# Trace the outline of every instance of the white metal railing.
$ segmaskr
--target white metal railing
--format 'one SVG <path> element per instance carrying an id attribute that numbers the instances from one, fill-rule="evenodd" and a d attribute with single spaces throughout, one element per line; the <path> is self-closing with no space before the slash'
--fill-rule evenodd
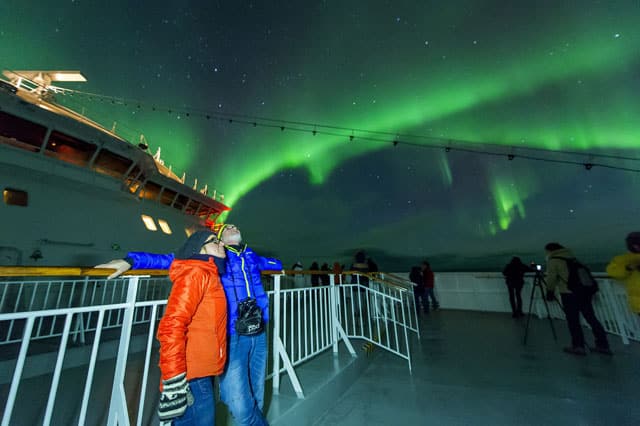
<path id="1" fill-rule="evenodd" d="M 81 333 L 91 346 L 84 381 L 76 385 L 82 387 L 77 423 L 84 424 L 92 397 L 96 392 L 94 377 L 99 353 L 107 338 L 119 340 L 111 390 L 107 424 L 129 424 L 131 417 L 138 424 L 142 424 L 150 371 L 157 355 L 155 329 L 163 311 L 170 286 L 168 278 L 133 277 L 112 280 L 88 278 L 78 280 L 12 281 L 0 282 L 0 336 L 4 336 L 0 348 L 15 348 L 16 356 L 6 383 L 7 395 L 1 425 L 10 425 L 21 381 L 32 374 L 26 366 L 31 352 L 53 343 L 58 356 L 50 365 L 51 381 L 41 420 L 47 425 L 52 423 L 60 381 L 64 376 L 68 342 Z M 299 398 L 304 397 L 304 392 L 294 368 L 328 350 L 337 352 L 340 341 L 355 356 L 350 338 L 362 339 L 406 359 L 411 370 L 410 333 L 415 332 L 418 338 L 417 315 L 411 285 L 401 274 L 368 276 L 368 287 L 359 284 L 361 276 L 355 274 L 355 284 L 335 284 L 334 274 L 329 274 L 330 286 L 281 289 L 283 275 L 272 275 L 272 289 L 268 291 L 272 310 L 268 330 L 272 347 L 272 361 L 268 372 L 275 395 L 279 392 L 281 373 L 287 373 Z M 501 274 L 479 273 L 441 274 L 436 274 L 436 290 L 442 307 L 492 311 L 509 311 L 508 299 Z M 594 304 L 598 316 L 607 331 L 621 336 L 624 342 L 639 340 L 640 326 L 637 316 L 628 311 L 625 290 L 615 282 L 600 278 L 600 289 Z M 125 369 L 130 367 L 132 340 L 145 341 L 141 384 L 135 387 L 138 396 L 125 395 Z M 534 294 L 533 313 L 543 317 L 547 314 L 539 294 Z M 564 318 L 557 304 L 550 304 L 550 314 L 557 318 Z M 527 307 L 531 293 L 529 284 L 523 291 L 523 306 Z"/>
<path id="2" fill-rule="evenodd" d="M 54 345 L 58 350 L 42 421 L 46 425 L 52 424 L 60 380 L 64 374 L 69 342 L 82 334 L 81 344 L 89 341 L 91 349 L 84 378 L 76 387 L 82 387 L 82 398 L 78 414 L 73 421 L 80 425 L 85 424 L 89 407 L 96 392 L 96 366 L 107 339 L 105 330 L 114 329 L 109 338 L 119 340 L 112 380 L 107 425 L 128 425 L 133 417 L 138 425 L 143 424 L 149 377 L 152 362 L 157 356 L 156 327 L 167 301 L 171 282 L 165 277 L 131 276 L 113 280 L 87 278 L 79 280 L 9 281 L 0 282 L 2 309 L 0 314 L 1 348 L 19 347 L 8 389 L 1 425 L 11 424 L 19 388 L 22 382 L 37 373 L 24 370 L 30 354 Z M 343 342 L 352 356 L 356 354 L 349 339 L 353 337 L 363 339 L 405 358 L 410 365 L 406 299 L 399 289 L 385 290 L 384 283 L 371 281 L 371 289 L 357 284 L 336 285 L 331 274 L 329 286 L 281 290 L 280 282 L 283 275 L 273 275 L 273 290 L 268 291 L 272 311 L 268 329 L 272 344 L 272 361 L 268 377 L 272 378 L 273 393 L 278 395 L 281 373 L 286 372 L 299 398 L 304 398 L 304 393 L 294 367 L 317 356 L 331 348 L 336 354 L 339 342 Z M 138 341 L 144 340 L 144 366 L 140 373 L 140 384 L 134 387 L 139 394 L 134 397 L 125 391 L 125 370 L 130 368 L 131 344 L 134 334 Z"/>
<path id="3" fill-rule="evenodd" d="M 338 288 L 335 284 L 333 275 L 330 276 L 330 285 L 321 287 L 281 290 L 281 275 L 276 275 L 274 279 L 274 290 L 268 292 L 272 300 L 272 337 L 273 371 L 268 375 L 273 379 L 272 383 L 274 394 L 279 394 L 280 374 L 286 371 L 299 398 L 304 398 L 304 392 L 293 368 L 332 347 L 334 353 L 338 353 L 338 343 L 341 339 L 353 357 L 357 355 L 337 318 L 338 301 L 336 294 Z"/>
<path id="4" fill-rule="evenodd" d="M 108 424 L 129 424 L 127 405 L 124 396 L 124 374 L 134 325 L 144 323 L 149 324 L 140 400 L 143 407 L 155 327 L 158 316 L 158 308 L 166 305 L 166 297 L 159 296 L 167 293 L 171 283 L 166 279 L 151 279 L 147 277 L 130 276 L 124 279 L 106 280 L 93 280 L 93 290 L 109 288 L 109 290 L 86 292 L 91 294 L 85 301 L 88 305 L 71 307 L 66 305 L 78 305 L 74 288 L 83 283 L 88 284 L 88 280 L 73 282 L 68 286 L 61 283 L 59 291 L 51 291 L 56 281 L 47 281 L 34 285 L 30 292 L 21 292 L 32 283 L 3 282 L 7 286 L 14 284 L 19 286 L 16 297 L 29 293 L 28 306 L 21 303 L 11 303 L 13 312 L 0 314 L 0 328 L 12 330 L 5 335 L 11 336 L 20 328 L 20 349 L 15 365 L 1 422 L 2 426 L 11 424 L 12 415 L 28 352 L 33 344 L 48 338 L 58 344 L 57 356 L 42 424 L 51 425 L 53 412 L 70 336 L 78 335 L 79 330 L 72 330 L 72 324 L 83 324 L 82 335 L 92 330 L 93 340 L 77 421 L 79 426 L 85 424 L 88 406 L 92 395 L 95 369 L 104 331 L 115 328 L 120 329 L 120 339 L 111 395 Z M 139 409 L 137 424 L 141 424 L 143 410 Z M 140 296 L 147 298 L 156 295 L 156 300 L 140 300 Z M 19 311 L 20 306 L 37 309 Z M 41 283 L 44 289 L 39 297 L 38 288 Z M 157 290 L 161 284 L 166 291 Z M 14 339 L 5 339 L 6 344 Z M 37 327 L 45 323 L 47 327 Z M 68 296 L 67 301 L 62 295 Z"/>
<path id="5" fill-rule="evenodd" d="M 414 290 L 415 284 L 408 280 L 396 274 L 384 273 L 378 273 L 378 279 L 374 279 L 374 283 L 376 283 L 379 289 L 387 294 L 393 293 L 398 297 L 402 298 L 405 311 L 405 317 L 407 320 L 407 327 L 417 335 L 418 339 L 420 339 L 420 335 L 418 321 L 418 311 L 414 294 Z"/>
<path id="6" fill-rule="evenodd" d="M 508 295 L 504 282 L 504 278 L 501 273 L 482 273 L 466 272 L 464 273 L 437 273 L 435 289 L 441 308 L 498 312 L 511 312 Z M 628 344 L 630 340 L 640 341 L 640 321 L 637 315 L 630 311 L 627 300 L 626 291 L 620 283 L 611 279 L 604 273 L 593 274 L 599 282 L 600 290 L 594 297 L 593 302 L 594 309 L 598 318 L 607 332 L 621 337 L 624 344 Z M 535 291 L 531 312 L 541 318 L 547 318 L 546 309 L 539 290 Z M 533 276 L 529 275 L 526 279 L 522 292 L 523 308 L 527 308 L 531 301 Z M 561 306 L 557 303 L 548 303 L 551 318 L 565 319 Z M 588 324 L 582 319 L 583 326 Z"/>
<path id="7" fill-rule="evenodd" d="M 126 302 L 126 278 L 107 280 L 87 277 L 83 279 L 12 281 L 0 281 L 0 314 L 49 310 L 56 310 L 68 308 L 107 305 Z M 167 278 L 153 278 L 147 277 L 139 280 L 138 301 L 167 299 L 170 291 Z M 38 317 L 34 325 L 34 330 L 31 340 L 44 339 L 61 336 L 63 328 L 64 315 L 51 317 L 43 316 Z M 72 333 L 71 338 L 73 342 L 85 343 L 85 333 L 95 331 L 97 318 L 94 312 L 89 311 L 85 314 L 73 316 Z M 0 345 L 21 342 L 25 319 L 7 320 L 0 328 Z M 109 311 L 102 325 L 104 329 L 113 329 L 121 327 L 123 311 Z M 134 324 L 140 324 L 149 322 L 150 309 L 140 309 L 135 313 Z"/>
<path id="8" fill-rule="evenodd" d="M 606 332 L 620 336 L 624 344 L 629 344 L 630 340 L 640 341 L 640 321 L 637 315 L 629 310 L 626 292 L 622 286 L 616 282 L 608 279 L 599 279 L 599 291 L 594 296 L 593 301 L 593 305 L 596 316 L 602 324 Z M 548 303 L 549 313 L 552 318 L 565 320 L 565 316 L 559 300 L 557 301 Z M 540 318 L 546 318 L 547 315 L 544 303 L 539 295 L 534 298 L 533 311 Z M 580 316 L 582 326 L 589 326 L 582 316 Z"/>

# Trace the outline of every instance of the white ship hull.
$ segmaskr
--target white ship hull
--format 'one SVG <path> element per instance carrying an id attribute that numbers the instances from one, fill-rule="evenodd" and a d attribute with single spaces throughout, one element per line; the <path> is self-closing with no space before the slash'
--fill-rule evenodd
<path id="1" fill-rule="evenodd" d="M 216 218 L 226 207 L 217 201 L 187 186 L 160 165 L 147 153 L 88 121 L 84 122 L 72 116 L 52 111 L 49 107 L 27 102 L 20 92 L 15 93 L 0 87 L 0 187 L 3 192 L 3 201 L 0 205 L 0 265 L 65 265 L 88 266 L 123 256 L 127 251 L 141 249 L 160 252 L 174 251 L 184 240 L 187 233 Z M 34 133 L 28 127 L 32 125 L 44 129 L 42 139 L 30 140 Z M 151 217 L 153 231 L 143 222 L 142 215 Z M 63 148 L 66 135 L 74 140 Z M 80 141 L 77 147 L 73 141 Z"/>

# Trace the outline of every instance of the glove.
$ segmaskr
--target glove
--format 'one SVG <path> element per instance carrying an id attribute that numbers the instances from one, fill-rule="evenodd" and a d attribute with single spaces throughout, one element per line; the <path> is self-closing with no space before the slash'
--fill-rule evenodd
<path id="1" fill-rule="evenodd" d="M 554 301 L 555 299 L 555 293 L 553 291 L 549 290 L 547 290 L 546 296 L 546 300 L 549 301 Z"/>
<path id="2" fill-rule="evenodd" d="M 116 271 L 107 277 L 107 279 L 110 279 L 118 277 L 128 270 L 132 268 L 132 262 L 127 259 L 118 259 L 110 261 L 104 264 L 100 264 L 93 267 L 99 269 L 113 269 Z"/>
<path id="3" fill-rule="evenodd" d="M 163 385 L 163 390 L 161 394 L 158 406 L 158 416 L 161 421 L 169 420 L 181 416 L 185 413 L 187 406 L 193 404 L 193 398 L 186 377 L 186 373 L 182 373 L 174 377 L 162 381 Z"/>

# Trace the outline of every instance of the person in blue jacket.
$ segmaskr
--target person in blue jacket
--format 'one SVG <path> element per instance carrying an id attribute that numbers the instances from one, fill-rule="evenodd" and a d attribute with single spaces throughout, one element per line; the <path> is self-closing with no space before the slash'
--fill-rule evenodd
<path id="1" fill-rule="evenodd" d="M 268 296 L 263 286 L 260 273 L 265 270 L 283 270 L 280 260 L 259 256 L 242 241 L 242 235 L 237 226 L 230 224 L 218 224 L 214 229 L 219 239 L 224 243 L 226 251 L 226 270 L 221 279 L 227 300 L 228 316 L 228 349 L 227 364 L 223 373 L 220 377 L 220 397 L 227 406 L 237 423 L 241 425 L 268 425 L 262 410 L 264 403 L 264 389 L 267 361 L 267 342 L 264 324 L 269 320 Z M 168 269 L 174 258 L 174 254 L 155 254 L 143 252 L 129 252 L 125 260 L 116 260 L 95 267 L 117 269 L 109 278 L 117 276 L 129 269 Z"/>

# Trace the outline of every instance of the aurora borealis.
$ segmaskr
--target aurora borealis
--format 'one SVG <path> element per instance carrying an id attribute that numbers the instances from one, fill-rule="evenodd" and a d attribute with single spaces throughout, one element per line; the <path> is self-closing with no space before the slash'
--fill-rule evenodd
<path id="1" fill-rule="evenodd" d="M 160 146 L 165 163 L 223 194 L 233 210 L 227 220 L 238 224 L 254 249 L 283 258 L 284 264 L 340 261 L 348 264 L 355 249 L 365 248 L 384 270 L 402 270 L 428 256 L 436 269 L 494 269 L 515 254 L 540 260 L 544 243 L 556 240 L 574 249 L 579 256 L 599 266 L 623 248 L 625 233 L 640 228 L 640 173 L 596 166 L 599 164 L 640 170 L 640 53 L 640 3 L 636 1 L 513 2 L 499 1 L 407 1 L 231 2 L 97 1 L 32 2 L 4 0 L 0 3 L 0 60 L 3 69 L 79 69 L 89 81 L 75 89 L 130 100 L 125 106 L 81 95 L 72 100 L 109 127 L 117 120 L 117 130 L 134 142 L 142 132 L 154 152 Z M 248 117 L 229 124 L 225 114 Z M 590 171 L 581 166 L 582 162 L 596 164 Z"/>

